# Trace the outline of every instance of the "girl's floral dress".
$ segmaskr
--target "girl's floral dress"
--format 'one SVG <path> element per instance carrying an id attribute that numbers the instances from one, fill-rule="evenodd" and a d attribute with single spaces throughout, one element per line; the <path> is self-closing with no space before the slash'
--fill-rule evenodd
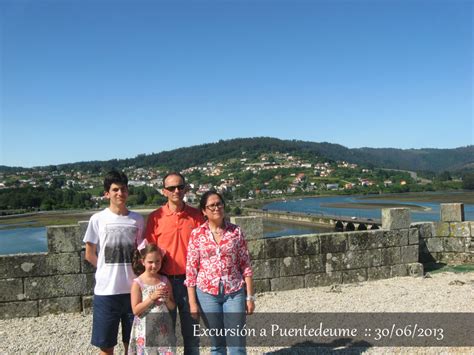
<path id="1" fill-rule="evenodd" d="M 132 328 L 128 353 L 140 355 L 150 354 L 159 354 L 166 355 L 175 354 L 175 348 L 176 340 L 171 317 L 169 311 L 164 302 L 157 300 L 153 306 L 140 316 L 135 316 Z M 138 277 L 133 281 L 138 283 L 142 292 L 142 299 L 146 298 L 149 294 L 153 292 L 155 285 L 150 285 L 144 284 Z M 159 275 L 161 281 L 166 282 L 166 276 Z"/>

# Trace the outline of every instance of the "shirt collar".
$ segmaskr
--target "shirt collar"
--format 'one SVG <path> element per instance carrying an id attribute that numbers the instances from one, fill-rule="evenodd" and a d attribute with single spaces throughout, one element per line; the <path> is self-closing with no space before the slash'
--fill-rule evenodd
<path id="1" fill-rule="evenodd" d="M 179 215 L 185 212 L 188 208 L 187 204 L 185 203 L 184 202 L 184 207 L 182 211 L 176 212 L 174 212 L 170 209 L 169 204 L 170 203 L 167 203 L 162 207 L 164 211 L 166 216 L 177 215 Z"/>

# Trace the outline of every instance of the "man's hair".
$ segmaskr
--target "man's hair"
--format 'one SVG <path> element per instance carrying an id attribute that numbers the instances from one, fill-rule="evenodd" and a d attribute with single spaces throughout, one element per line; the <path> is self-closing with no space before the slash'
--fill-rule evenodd
<path id="1" fill-rule="evenodd" d="M 165 186 L 165 180 L 170 176 L 179 176 L 182 180 L 184 185 L 186 184 L 185 177 L 180 173 L 175 171 L 167 173 L 165 176 L 164 176 L 162 181 L 163 185 L 163 189 Z"/>
<path id="2" fill-rule="evenodd" d="M 128 179 L 125 173 L 114 169 L 108 172 L 107 172 L 104 178 L 104 191 L 107 192 L 109 191 L 112 184 L 119 184 L 127 186 L 128 184 Z"/>

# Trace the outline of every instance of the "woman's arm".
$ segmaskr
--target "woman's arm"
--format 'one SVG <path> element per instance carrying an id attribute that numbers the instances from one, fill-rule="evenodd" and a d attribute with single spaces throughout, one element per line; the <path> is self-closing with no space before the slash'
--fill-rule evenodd
<path id="1" fill-rule="evenodd" d="M 252 276 L 246 276 L 245 279 L 247 297 L 246 306 L 246 313 L 249 315 L 253 314 L 253 313 L 255 309 L 255 298 L 253 284 L 253 280 Z"/>
<path id="2" fill-rule="evenodd" d="M 197 300 L 196 292 L 196 288 L 195 286 L 193 287 L 187 287 L 188 296 L 188 300 L 190 309 L 191 316 L 195 319 L 198 319 L 199 315 L 199 308 Z"/>

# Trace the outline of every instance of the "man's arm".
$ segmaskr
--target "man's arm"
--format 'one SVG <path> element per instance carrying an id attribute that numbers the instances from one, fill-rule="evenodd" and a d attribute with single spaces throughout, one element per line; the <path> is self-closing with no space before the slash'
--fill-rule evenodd
<path id="1" fill-rule="evenodd" d="M 97 253 L 96 255 L 97 248 L 96 244 L 95 244 L 88 242 L 86 243 L 85 256 L 85 260 L 86 260 L 96 268 L 97 268 Z"/>

